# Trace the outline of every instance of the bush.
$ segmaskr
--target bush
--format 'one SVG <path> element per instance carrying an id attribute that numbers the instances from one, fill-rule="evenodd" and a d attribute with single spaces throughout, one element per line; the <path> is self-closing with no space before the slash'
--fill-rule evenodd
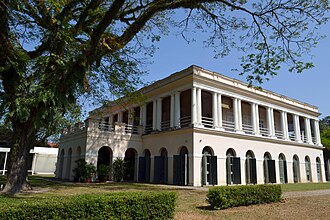
<path id="1" fill-rule="evenodd" d="M 96 173 L 96 169 L 94 165 L 92 164 L 87 164 L 87 163 L 84 159 L 80 159 L 74 162 L 78 163 L 77 164 L 77 167 L 73 170 L 74 174 L 74 180 L 77 181 L 84 182 L 88 179 L 91 179 L 94 174 Z"/>
<path id="2" fill-rule="evenodd" d="M 113 177 L 114 181 L 120 182 L 123 178 L 125 174 L 125 170 L 126 168 L 124 159 L 120 158 L 116 158 L 115 161 L 114 161 L 112 166 L 113 170 Z"/>
<path id="3" fill-rule="evenodd" d="M 268 203 L 277 202 L 281 200 L 282 191 L 280 185 L 249 185 L 245 186 L 219 186 L 210 188 L 207 196 L 207 200 L 213 209 L 223 209 L 231 207 L 252 205 L 253 204 L 261 204 Z"/>
<path id="4" fill-rule="evenodd" d="M 82 219 L 166 219 L 173 218 L 175 208 L 176 194 L 173 192 L 150 192 L 146 193 L 138 192 L 131 192 L 129 193 L 117 193 L 93 195 L 83 195 L 71 197 L 53 197 L 53 198 L 33 203 L 27 203 L 9 207 L 0 208 L 0 219 Z"/>

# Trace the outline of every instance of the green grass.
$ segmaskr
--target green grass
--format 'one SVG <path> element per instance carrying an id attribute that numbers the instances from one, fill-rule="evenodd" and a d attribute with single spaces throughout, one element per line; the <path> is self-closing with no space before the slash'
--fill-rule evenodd
<path id="1" fill-rule="evenodd" d="M 218 211 L 210 210 L 209 204 L 206 201 L 207 190 L 194 190 L 190 188 L 160 186 L 155 184 L 129 183 L 75 183 L 59 181 L 50 176 L 34 176 L 30 176 L 29 180 L 34 190 L 40 193 L 22 193 L 11 197 L 0 195 L 0 208 L 12 207 L 24 203 L 34 203 L 40 201 L 47 201 L 59 197 L 63 199 L 68 196 L 87 194 L 94 194 L 129 191 L 176 191 L 179 195 L 176 208 L 176 219 L 240 219 L 247 216 L 251 216 L 251 219 L 255 219 L 255 216 L 260 216 L 260 219 L 265 219 L 274 208 L 279 212 L 283 209 L 288 209 L 288 211 L 294 213 L 297 207 L 303 206 L 306 211 L 300 218 L 308 216 L 308 213 L 315 213 L 319 206 L 320 213 L 324 210 L 324 206 L 328 207 L 330 204 L 330 195 L 323 197 L 316 197 L 311 200 L 301 199 L 297 198 L 288 200 L 284 203 L 278 203 L 271 205 L 253 206 L 236 208 L 225 211 Z M 302 191 L 330 189 L 330 182 L 326 183 L 313 183 L 285 184 L 281 185 L 283 192 L 298 191 Z M 324 213 L 323 215 L 317 216 L 310 215 L 310 219 L 322 219 L 330 213 Z M 0 175 L 0 184 L 5 184 L 6 178 Z M 274 213 L 274 218 L 276 218 Z"/>
<path id="2" fill-rule="evenodd" d="M 330 189 L 330 182 L 327 182 L 323 183 L 306 183 L 288 184 L 282 184 L 281 187 L 283 192 L 303 191 L 318 190 Z"/>

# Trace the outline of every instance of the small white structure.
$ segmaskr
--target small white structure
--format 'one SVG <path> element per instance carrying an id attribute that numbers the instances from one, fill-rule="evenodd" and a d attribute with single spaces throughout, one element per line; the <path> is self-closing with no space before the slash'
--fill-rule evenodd
<path id="1" fill-rule="evenodd" d="M 32 164 L 27 167 L 32 168 L 27 172 L 31 172 L 33 176 L 33 174 L 54 174 L 56 167 L 57 158 L 58 150 L 57 148 L 41 147 L 35 147 L 29 151 L 32 158 Z M 7 147 L 3 147 L 5 148 L 0 148 L 0 171 L 3 176 L 4 174 L 5 176 L 7 163 L 8 155 L 11 149 Z"/>
<path id="2" fill-rule="evenodd" d="M 56 167 L 57 158 L 58 150 L 57 148 L 39 147 L 35 147 L 29 151 L 31 152 L 29 153 L 33 154 L 32 165 L 31 171 L 32 175 L 35 174 L 54 174 Z"/>

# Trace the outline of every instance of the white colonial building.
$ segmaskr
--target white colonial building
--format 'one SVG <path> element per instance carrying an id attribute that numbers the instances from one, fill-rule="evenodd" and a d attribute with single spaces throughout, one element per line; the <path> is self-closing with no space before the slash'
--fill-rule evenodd
<path id="1" fill-rule="evenodd" d="M 320 140 L 319 123 L 318 119 L 319 113 L 317 107 L 269 91 L 255 89 L 240 81 L 194 66 L 192 66 L 158 81 L 140 90 L 147 98 L 143 102 L 134 104 L 116 102 L 93 111 L 85 123 L 79 123 L 64 132 L 60 142 L 57 167 L 57 177 L 71 180 L 76 159 L 84 158 L 97 166 L 101 164 L 110 165 L 116 157 L 125 158 L 131 169 L 125 179 L 135 181 L 199 186 L 208 185 L 319 182 L 325 181 L 322 146 Z"/>

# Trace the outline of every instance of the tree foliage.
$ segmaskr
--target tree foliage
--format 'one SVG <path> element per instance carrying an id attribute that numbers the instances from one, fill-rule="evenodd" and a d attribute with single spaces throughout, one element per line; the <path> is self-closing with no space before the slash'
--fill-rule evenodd
<path id="1" fill-rule="evenodd" d="M 10 165 L 5 192 L 14 193 L 24 188 L 26 173 L 25 159 L 28 152 L 28 147 L 44 128 L 55 127 L 57 120 L 71 110 L 82 104 L 78 98 L 82 95 L 92 95 L 96 98 L 104 97 L 108 98 L 122 96 L 132 91 L 142 83 L 140 79 L 145 55 L 151 55 L 155 48 L 154 43 L 174 27 L 181 31 L 183 38 L 188 39 L 192 32 L 205 32 L 208 37 L 205 41 L 206 45 L 214 48 L 217 56 L 226 56 L 234 48 L 241 50 L 245 54 L 242 60 L 241 73 L 246 75 L 249 82 L 260 82 L 275 74 L 283 63 L 289 64 L 291 71 L 300 72 L 313 64 L 303 61 L 301 55 L 307 53 L 321 37 L 315 32 L 317 26 L 326 22 L 325 14 L 329 3 L 325 0 L 263 0 L 250 2 L 243 0 L 68 0 L 0 0 L 0 113 L 11 123 L 14 134 Z M 179 20 L 176 12 L 185 17 Z"/>
<path id="2" fill-rule="evenodd" d="M 319 125 L 320 123 L 320 130 L 321 142 L 323 146 L 329 149 L 330 149 L 330 116 L 327 116 L 322 119 L 321 118 Z"/>

